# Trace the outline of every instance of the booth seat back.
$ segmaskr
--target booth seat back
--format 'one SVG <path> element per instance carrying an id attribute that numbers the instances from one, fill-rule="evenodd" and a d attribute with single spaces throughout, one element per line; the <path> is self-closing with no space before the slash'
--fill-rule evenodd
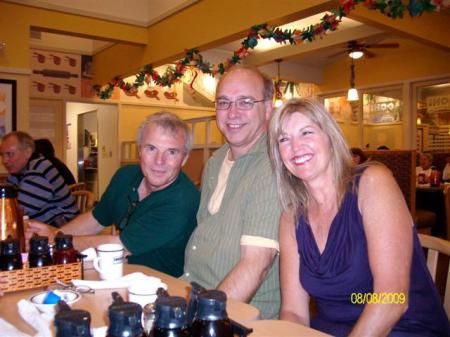
<path id="1" fill-rule="evenodd" d="M 379 150 L 377 151 L 366 151 L 364 152 L 370 160 L 381 162 L 391 170 L 404 196 L 413 219 L 415 215 L 415 184 L 416 150 Z"/>

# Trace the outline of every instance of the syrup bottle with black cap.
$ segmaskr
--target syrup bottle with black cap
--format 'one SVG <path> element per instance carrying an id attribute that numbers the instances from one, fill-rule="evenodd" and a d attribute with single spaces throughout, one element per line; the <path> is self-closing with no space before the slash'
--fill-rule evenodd
<path id="1" fill-rule="evenodd" d="M 155 321 L 149 337 L 191 337 L 187 329 L 186 314 L 186 302 L 184 298 L 176 296 L 165 296 L 161 297 L 158 297 L 155 303 Z"/>
<path id="2" fill-rule="evenodd" d="M 73 263 L 77 262 L 77 253 L 73 246 L 73 236 L 69 234 L 65 234 L 59 231 L 55 236 L 54 239 L 55 244 L 53 254 L 53 264 L 64 264 Z"/>
<path id="3" fill-rule="evenodd" d="M 106 337 L 147 337 L 143 329 L 142 322 L 142 308 L 139 304 L 132 302 L 125 302 L 117 292 L 112 292 L 113 302 L 109 307 L 108 312 L 109 320 L 109 324 Z"/>
<path id="4" fill-rule="evenodd" d="M 30 268 L 48 266 L 53 264 L 52 255 L 51 257 L 49 245 L 48 237 L 42 236 L 37 235 L 39 234 L 34 233 L 29 242 L 30 249 L 28 257 L 29 264 Z"/>
<path id="5" fill-rule="evenodd" d="M 226 308 L 226 295 L 223 291 L 217 290 L 208 290 L 198 294 L 197 312 L 191 327 L 191 337 L 233 337 L 233 330 L 232 325 L 227 315 Z"/>
<path id="6" fill-rule="evenodd" d="M 6 240 L 2 240 L 0 243 L 0 270 L 4 271 L 8 271 L 16 269 L 22 269 L 23 266 L 21 253 L 20 252 L 20 239 L 13 239 L 11 235 L 9 235 Z"/>
<path id="7" fill-rule="evenodd" d="M 90 313 L 84 310 L 73 310 L 63 301 L 58 301 L 58 307 L 59 309 L 57 314 L 55 315 L 54 324 L 56 328 L 56 337 L 92 337 L 90 330 L 90 326 L 91 318 Z"/>

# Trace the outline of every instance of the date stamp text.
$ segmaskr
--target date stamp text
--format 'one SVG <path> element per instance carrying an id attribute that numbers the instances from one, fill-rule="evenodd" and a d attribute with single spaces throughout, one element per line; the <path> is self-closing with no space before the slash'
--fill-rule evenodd
<path id="1" fill-rule="evenodd" d="M 389 292 L 382 292 L 380 293 L 351 293 L 350 299 L 352 304 L 404 304 L 406 301 L 406 297 L 405 293 Z"/>

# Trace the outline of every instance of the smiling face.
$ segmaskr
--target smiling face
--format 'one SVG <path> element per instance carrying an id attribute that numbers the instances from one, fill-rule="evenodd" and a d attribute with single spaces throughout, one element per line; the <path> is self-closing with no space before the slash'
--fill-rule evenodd
<path id="1" fill-rule="evenodd" d="M 282 122 L 282 131 L 278 139 L 278 145 L 281 158 L 287 169 L 294 175 L 307 183 L 324 174 L 332 176 L 332 172 L 330 142 L 326 134 L 304 114 L 295 111 Z"/>
<path id="2" fill-rule="evenodd" d="M 267 100 L 255 103 L 252 109 L 248 110 L 237 109 L 234 102 L 240 98 L 248 98 L 259 101 L 264 99 L 264 87 L 262 78 L 254 72 L 247 69 L 240 69 L 227 74 L 222 80 L 217 88 L 216 99 L 225 99 L 233 102 L 229 109 L 223 110 L 217 109 L 217 121 L 218 127 L 225 137 L 230 146 L 233 157 L 236 159 L 240 156 L 247 153 L 260 137 L 267 130 L 267 122 L 270 116 L 272 110 L 271 101 Z"/>
<path id="3" fill-rule="evenodd" d="M 155 124 L 149 124 L 146 128 L 144 132 L 140 149 L 140 163 L 142 171 L 146 180 L 147 185 L 151 191 L 157 191 L 165 188 L 175 181 L 182 167 L 185 163 L 188 157 L 185 151 L 185 140 L 183 131 L 179 129 L 174 132 Z"/>
<path id="4" fill-rule="evenodd" d="M 25 167 L 27 163 L 33 152 L 31 148 L 21 146 L 18 139 L 15 135 L 11 135 L 3 140 L 0 147 L 0 154 L 2 157 L 2 162 L 5 167 L 9 173 L 14 174 L 20 173 Z"/>

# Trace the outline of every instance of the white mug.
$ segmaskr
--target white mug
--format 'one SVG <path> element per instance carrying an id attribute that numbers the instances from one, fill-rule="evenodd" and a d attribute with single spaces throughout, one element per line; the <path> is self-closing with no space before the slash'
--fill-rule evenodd
<path id="1" fill-rule="evenodd" d="M 104 280 L 113 280 L 119 278 L 123 275 L 123 271 L 124 249 L 121 244 L 102 244 L 97 247 L 97 257 L 94 258 L 93 263 L 94 268 L 98 271 L 101 279 Z"/>
<path id="2" fill-rule="evenodd" d="M 128 301 L 137 303 L 144 307 L 146 304 L 155 302 L 157 298 L 157 292 L 158 288 L 162 288 L 167 290 L 167 286 L 164 282 L 163 284 L 160 279 L 155 277 L 150 277 L 144 281 L 138 281 L 132 282 L 128 288 Z"/>

